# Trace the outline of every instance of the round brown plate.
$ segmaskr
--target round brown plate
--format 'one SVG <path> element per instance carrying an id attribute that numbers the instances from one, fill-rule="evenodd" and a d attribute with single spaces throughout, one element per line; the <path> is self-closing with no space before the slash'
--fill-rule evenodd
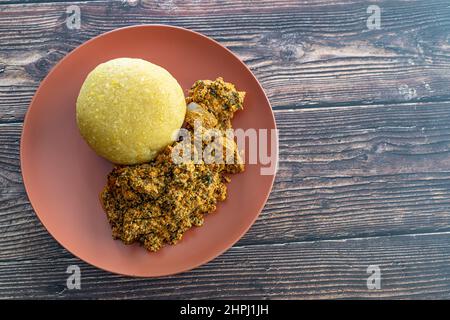
<path id="1" fill-rule="evenodd" d="M 81 86 L 88 73 L 100 63 L 117 57 L 132 57 L 141 58 L 165 67 L 179 82 L 185 91 L 197 80 L 223 77 L 225 81 L 234 83 L 239 90 L 247 92 L 243 111 L 238 112 L 233 122 L 234 128 L 275 129 L 274 117 L 268 100 L 258 82 L 249 69 L 231 52 L 216 42 L 200 34 L 180 28 L 160 25 L 145 25 L 124 28 L 105 33 L 85 43 L 70 53 L 56 65 L 39 87 L 33 99 L 25 119 L 21 142 L 21 166 L 25 187 L 33 207 L 42 223 L 59 243 L 79 258 L 97 267 L 120 274 L 146 277 L 167 275 L 189 270 L 211 260 L 232 246 L 249 228 L 262 210 L 273 184 L 274 175 L 261 175 L 261 164 L 248 164 L 245 172 L 232 176 L 232 181 L 228 186 L 228 199 L 218 205 L 217 211 L 206 216 L 204 227 L 190 229 L 177 245 L 165 247 L 157 253 L 150 253 L 137 244 L 128 246 L 112 238 L 109 224 L 99 202 L 98 195 L 106 181 L 106 177 L 112 166 L 109 162 L 97 156 L 82 139 L 76 126 L 75 113 L 75 102 Z"/>

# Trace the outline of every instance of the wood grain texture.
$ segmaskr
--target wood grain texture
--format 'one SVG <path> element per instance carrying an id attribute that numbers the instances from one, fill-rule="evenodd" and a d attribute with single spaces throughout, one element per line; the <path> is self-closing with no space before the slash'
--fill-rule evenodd
<path id="1" fill-rule="evenodd" d="M 450 130 L 450 102 L 401 105 L 296 110 L 292 111 L 283 110 L 275 112 L 280 135 L 280 164 L 274 188 L 262 215 L 238 245 L 268 244 L 314 240 L 349 238 L 411 233 L 450 231 Z M 5 124 L 0 127 L 0 135 L 5 141 L 0 147 L 1 179 L 3 194 L 0 204 L 0 258 L 9 259 L 56 257 L 61 251 L 40 225 L 27 202 L 21 181 L 18 152 L 21 124 Z"/>
<path id="2" fill-rule="evenodd" d="M 74 3 L 47 3 L 28 5 L 0 5 L 0 119 L 7 121 L 20 121 L 39 82 L 56 62 L 79 44 L 101 33 L 118 27 L 146 23 L 165 23 L 189 28 L 212 37 L 228 47 L 246 62 L 261 82 L 275 108 L 298 108 L 322 106 L 359 105 L 382 103 L 449 100 L 450 70 L 450 8 L 445 0 L 411 2 L 407 1 L 380 1 L 376 3 L 382 8 L 381 30 L 368 30 L 366 24 L 367 16 L 366 10 L 371 1 L 297 1 L 278 1 L 275 7 L 272 1 L 234 1 L 225 5 L 222 1 L 198 1 L 194 3 L 183 1 L 142 1 L 135 7 L 124 1 L 78 3 L 82 16 L 81 30 L 68 30 L 65 23 L 67 6 Z"/>
<path id="3" fill-rule="evenodd" d="M 447 1 L 376 1 L 382 10 L 381 30 L 366 30 L 367 6 L 373 2 L 355 0 L 279 1 L 222 1 L 104 1 L 68 2 L 31 0 L 26 4 L 11 0 L 0 0 L 0 298 L 270 298 L 450 298 L 450 127 L 450 7 Z M 263 212 L 249 232 L 229 251 L 201 268 L 177 276 L 143 280 L 109 274 L 83 263 L 57 244 L 38 221 L 25 194 L 20 172 L 19 153 L 21 122 L 39 82 L 62 57 L 83 42 L 101 33 L 119 27 L 142 23 L 165 23 L 185 27 L 204 33 L 230 48 L 249 66 L 261 82 L 272 103 L 280 133 L 280 165 L 273 191 Z M 82 291 L 67 290 L 65 270 L 72 263 L 82 268 Z M 81 30 L 68 30 L 65 24 L 67 6 L 75 4 L 81 8 L 82 26 Z M 382 290 L 367 290 L 367 265 L 380 265 L 382 273 Z"/>
<path id="4" fill-rule="evenodd" d="M 19 261 L 0 261 L 0 298 L 15 298 L 19 297 L 40 298 L 88 298 L 179 299 L 306 299 L 329 298 L 333 299 L 354 297 L 369 298 L 450 298 L 450 270 L 448 266 L 450 262 L 450 233 L 437 235 L 409 235 L 390 237 L 295 243 L 274 245 L 241 246 L 235 247 L 206 265 L 191 271 L 179 275 L 155 279 L 141 279 L 118 276 L 98 270 L 68 255 L 61 255 L 59 259 L 43 259 Z M 66 289 L 67 267 L 74 264 L 81 268 L 81 290 L 70 290 Z M 367 268 L 371 265 L 378 265 L 381 271 L 381 290 L 367 290 Z"/>

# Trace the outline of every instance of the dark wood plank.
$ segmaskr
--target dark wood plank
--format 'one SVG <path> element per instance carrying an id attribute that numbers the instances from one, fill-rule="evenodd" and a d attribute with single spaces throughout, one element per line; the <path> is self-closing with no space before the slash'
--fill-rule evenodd
<path id="1" fill-rule="evenodd" d="M 450 8 L 446 0 L 421 1 L 377 1 L 382 10 L 381 29 L 369 31 L 366 26 L 367 6 L 373 2 L 359 0 L 345 1 L 305 1 L 283 0 L 273 6 L 273 1 L 258 1 L 249 6 L 247 1 L 240 0 L 224 5 L 222 1 L 202 2 L 194 4 L 183 1 L 142 1 L 136 7 L 125 1 L 79 3 L 82 14 L 82 29 L 69 31 L 65 25 L 67 3 L 23 5 L 0 5 L 0 30 L 1 47 L 0 56 L 0 119 L 4 121 L 22 121 L 26 109 L 38 84 L 52 66 L 76 46 L 96 35 L 123 26 L 146 23 L 165 23 L 189 28 L 206 34 L 226 45 L 248 64 L 262 83 L 275 109 L 332 106 L 421 101 L 440 101 L 449 99 L 450 75 L 450 50 L 448 34 L 450 30 Z"/>
<path id="2" fill-rule="evenodd" d="M 0 124 L 0 195 L 4 195 L 12 193 L 22 193 L 23 189 L 22 183 L 22 179 L 20 171 L 19 149 L 20 147 L 20 136 L 22 128 L 22 124 Z"/>
<path id="3" fill-rule="evenodd" d="M 386 106 L 356 107 L 323 109 L 286 110 L 275 112 L 280 134 L 280 164 L 274 189 L 261 216 L 238 245 L 245 245 L 327 239 L 333 239 L 414 233 L 450 231 L 450 102 Z M 61 253 L 61 248 L 51 239 L 35 217 L 23 191 L 18 158 L 21 124 L 2 124 L 0 128 L 0 259 L 20 259 L 35 257 L 55 257 Z"/>
<path id="4" fill-rule="evenodd" d="M 101 271 L 67 255 L 63 255 L 58 259 L 44 260 L 0 261 L 0 298 L 15 298 L 19 297 L 40 298 L 105 298 L 184 299 L 218 299 L 280 298 L 289 299 L 346 298 L 450 298 L 450 284 L 448 280 L 450 276 L 450 233 L 430 235 L 410 235 L 374 238 L 294 243 L 281 245 L 242 246 L 233 248 L 206 265 L 189 272 L 178 275 L 156 279 L 141 279 L 119 276 Z M 67 267 L 74 264 L 81 268 L 81 290 L 70 290 L 66 289 Z M 369 265 L 379 265 L 381 272 L 381 290 L 371 290 L 367 289 L 367 269 Z"/>

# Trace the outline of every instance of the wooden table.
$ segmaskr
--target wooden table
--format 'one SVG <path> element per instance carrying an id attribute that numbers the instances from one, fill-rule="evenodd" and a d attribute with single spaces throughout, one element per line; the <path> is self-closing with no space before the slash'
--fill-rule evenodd
<path id="1" fill-rule="evenodd" d="M 295 299 L 326 298 L 450 298 L 450 4 L 447 0 L 425 1 L 379 1 L 339 0 L 295 1 L 291 0 L 237 1 L 107 1 L 65 2 L 0 0 L 0 298 L 272 298 Z M 206 265 L 179 275 L 155 279 L 138 279 L 111 274 L 97 269 L 79 260 L 60 246 L 41 225 L 31 207 L 23 188 L 19 159 L 20 134 L 25 113 L 37 87 L 53 65 L 74 48 L 96 35 L 120 26 L 161 23 L 185 27 L 212 37 L 236 53 L 251 69 L 262 84 L 272 104 L 280 132 L 280 163 L 275 185 L 263 212 L 252 228 L 233 248 Z M 81 268 L 81 291 L 66 288 L 67 266 L 75 264 Z M 77 5 L 81 13 L 81 29 L 67 29 L 67 7 Z M 381 272 L 380 290 L 367 285 L 368 266 L 378 266 Z M 380 29 L 367 28 L 367 20 L 372 14 L 369 4 L 376 4 L 381 10 Z"/>

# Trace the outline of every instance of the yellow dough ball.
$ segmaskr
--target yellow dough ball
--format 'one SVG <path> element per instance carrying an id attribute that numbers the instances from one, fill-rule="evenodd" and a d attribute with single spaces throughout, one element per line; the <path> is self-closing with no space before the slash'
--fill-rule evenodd
<path id="1" fill-rule="evenodd" d="M 182 126 L 186 111 L 186 104 L 182 88 L 174 77 L 165 69 L 142 59 L 126 58 L 117 58 L 101 64 L 89 73 L 81 88 L 76 105 L 76 113 L 77 123 L 82 136 L 97 154 L 117 164 L 134 164 L 147 162 L 154 158 L 161 149 L 173 142 L 175 132 Z"/>

